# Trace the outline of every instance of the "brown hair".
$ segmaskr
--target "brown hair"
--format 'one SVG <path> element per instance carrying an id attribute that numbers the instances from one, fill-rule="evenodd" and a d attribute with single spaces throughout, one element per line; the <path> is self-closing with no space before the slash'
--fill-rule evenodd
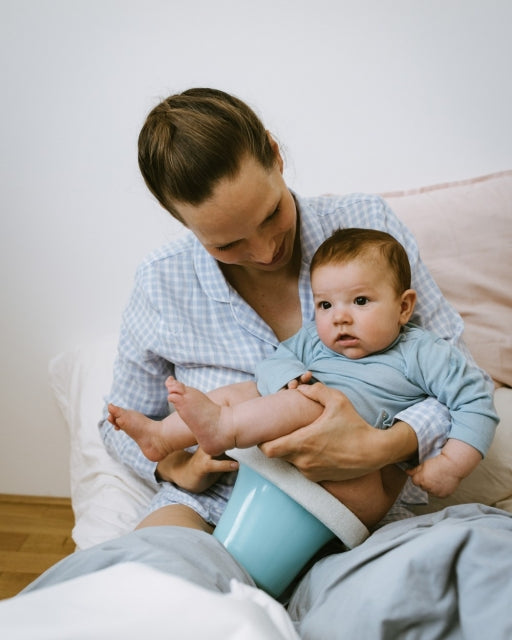
<path id="1" fill-rule="evenodd" d="M 392 236 L 385 232 L 372 229 L 352 228 L 339 229 L 320 245 L 313 257 L 310 268 L 311 274 L 317 267 L 329 264 L 341 264 L 362 257 L 367 257 L 371 259 L 372 254 L 382 257 L 389 266 L 393 274 L 393 280 L 397 293 L 400 294 L 411 287 L 411 271 L 408 256 L 403 246 Z"/>
<path id="2" fill-rule="evenodd" d="M 204 88 L 194 88 L 167 98 L 150 112 L 141 130 L 138 141 L 138 156 L 139 166 L 147 186 L 163 207 L 175 217 L 181 219 L 173 204 L 180 202 L 195 205 L 200 204 L 210 197 L 216 184 L 222 179 L 236 177 L 244 156 L 251 156 L 269 171 L 277 159 L 268 135 L 261 121 L 251 108 L 238 98 L 219 90 Z"/>

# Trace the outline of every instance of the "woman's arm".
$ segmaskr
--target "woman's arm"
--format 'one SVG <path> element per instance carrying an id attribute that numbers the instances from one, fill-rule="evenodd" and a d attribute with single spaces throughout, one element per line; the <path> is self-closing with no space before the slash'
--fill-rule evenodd
<path id="1" fill-rule="evenodd" d="M 159 325 L 159 314 L 148 298 L 141 273 L 139 268 L 132 293 L 122 319 L 117 357 L 114 366 L 112 387 L 105 406 L 103 420 L 100 424 L 100 433 L 110 455 L 133 470 L 139 477 L 156 484 L 156 463 L 149 461 L 142 453 L 137 443 L 122 431 L 115 430 L 106 418 L 108 413 L 106 406 L 110 402 L 124 408 L 134 409 L 155 419 L 161 419 L 169 413 L 165 381 L 173 372 L 173 365 L 150 351 L 146 346 L 153 343 Z"/>

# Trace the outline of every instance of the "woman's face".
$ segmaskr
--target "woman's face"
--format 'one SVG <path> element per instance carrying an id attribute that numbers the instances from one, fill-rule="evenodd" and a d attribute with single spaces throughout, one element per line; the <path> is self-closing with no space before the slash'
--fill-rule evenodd
<path id="1" fill-rule="evenodd" d="M 221 180 L 216 187 L 211 198 L 197 206 L 180 203 L 175 206 L 184 223 L 196 236 L 208 253 L 221 263 L 240 266 L 247 269 L 270 272 L 277 271 L 290 263 L 293 255 L 297 221 L 297 214 L 295 202 L 284 181 L 282 173 L 283 164 L 279 153 L 276 149 L 276 163 L 271 170 L 266 169 L 250 156 L 242 161 L 239 173 L 233 178 Z"/>

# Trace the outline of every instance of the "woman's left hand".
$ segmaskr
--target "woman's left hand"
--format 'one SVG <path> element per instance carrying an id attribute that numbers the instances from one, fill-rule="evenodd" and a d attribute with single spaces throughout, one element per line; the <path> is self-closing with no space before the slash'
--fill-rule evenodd
<path id="1" fill-rule="evenodd" d="M 172 482 L 185 490 L 195 493 L 200 493 L 206 490 L 216 482 L 222 474 L 238 470 L 238 463 L 230 458 L 213 458 L 199 447 L 193 452 L 182 450 L 174 452 L 158 463 L 157 470 L 160 479 Z"/>

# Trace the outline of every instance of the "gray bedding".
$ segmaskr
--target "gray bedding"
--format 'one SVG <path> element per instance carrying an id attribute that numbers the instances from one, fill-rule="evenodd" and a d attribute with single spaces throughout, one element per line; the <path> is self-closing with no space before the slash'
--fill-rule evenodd
<path id="1" fill-rule="evenodd" d="M 413 518 L 385 526 L 354 550 L 329 556 L 317 562 L 302 580 L 291 599 L 288 609 L 301 638 L 318 640 L 341 639 L 356 640 L 448 639 L 509 640 L 512 636 L 512 514 L 479 505 L 464 505 L 447 509 L 442 512 Z M 82 575 L 125 561 L 137 561 L 189 580 L 215 591 L 228 592 L 230 577 L 250 585 L 254 583 L 212 536 L 175 527 L 157 527 L 139 531 L 74 554 L 56 565 L 28 587 L 26 592 Z"/>
<path id="2" fill-rule="evenodd" d="M 512 514 L 479 505 L 461 505 L 443 511 L 390 524 L 373 534 L 369 540 L 349 552 L 326 558 L 316 564 L 299 586 L 288 608 L 302 638 L 328 640 L 332 638 L 404 640 L 463 639 L 511 640 L 512 636 Z"/>

